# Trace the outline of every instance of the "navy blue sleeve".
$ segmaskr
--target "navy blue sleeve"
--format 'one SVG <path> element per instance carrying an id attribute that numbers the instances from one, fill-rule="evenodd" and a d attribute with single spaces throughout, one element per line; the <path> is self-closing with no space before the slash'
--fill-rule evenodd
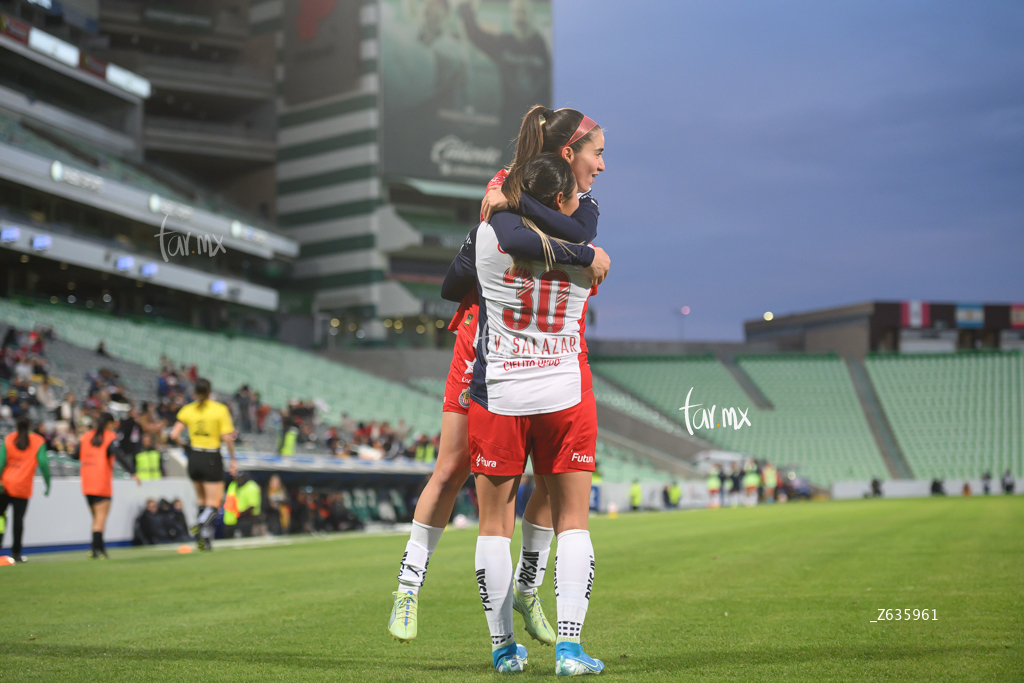
<path id="1" fill-rule="evenodd" d="M 581 197 L 579 207 L 572 216 L 567 216 L 542 204 L 524 193 L 521 202 L 521 214 L 536 222 L 549 235 L 578 244 L 591 242 L 596 238 L 599 213 L 598 203 L 588 194 Z"/>
<path id="2" fill-rule="evenodd" d="M 502 250 L 517 259 L 543 262 L 545 258 L 542 239 L 538 234 L 523 225 L 518 215 L 507 212 L 499 212 L 492 217 L 491 224 Z M 595 251 L 587 244 L 553 244 L 553 250 L 556 263 L 576 266 L 589 267 L 595 256 Z"/>
<path id="3" fill-rule="evenodd" d="M 475 263 L 475 243 L 477 228 L 475 227 L 470 232 L 456 257 L 448 269 L 441 290 L 441 295 L 443 299 L 455 302 L 461 302 L 464 296 L 477 286 L 477 277 Z"/>

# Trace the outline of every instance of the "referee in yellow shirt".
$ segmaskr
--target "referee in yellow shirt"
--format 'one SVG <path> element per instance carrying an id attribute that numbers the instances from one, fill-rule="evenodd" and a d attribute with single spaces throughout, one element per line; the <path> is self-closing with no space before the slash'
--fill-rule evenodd
<path id="1" fill-rule="evenodd" d="M 170 437 L 171 441 L 179 445 L 182 431 L 187 428 L 189 434 L 188 459 L 188 472 L 196 490 L 199 509 L 197 543 L 200 551 L 212 550 L 213 524 L 224 495 L 224 474 L 223 461 L 220 449 L 222 442 L 227 444 L 230 455 L 230 472 L 233 477 L 237 474 L 237 467 L 233 434 L 235 430 L 228 408 L 222 403 L 210 399 L 211 385 L 208 379 L 200 378 L 196 381 L 194 393 L 198 399 L 180 409 Z"/>

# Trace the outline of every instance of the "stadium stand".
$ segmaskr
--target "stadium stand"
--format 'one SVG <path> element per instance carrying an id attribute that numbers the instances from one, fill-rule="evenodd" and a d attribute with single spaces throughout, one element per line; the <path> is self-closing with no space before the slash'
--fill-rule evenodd
<path id="1" fill-rule="evenodd" d="M 1019 351 L 950 354 L 892 355 L 869 356 L 865 364 L 901 448 L 917 479 L 975 478 L 988 470 L 997 478 L 1008 468 L 1015 477 L 1024 476 L 1024 357 Z"/>
<path id="2" fill-rule="evenodd" d="M 53 327 L 61 338 L 84 348 L 96 348 L 102 340 L 111 355 L 150 368 L 159 368 L 161 354 L 178 363 L 196 364 L 213 383 L 215 390 L 230 391 L 245 383 L 262 394 L 263 401 L 282 408 L 294 397 L 314 397 L 323 400 L 333 413 L 347 413 L 357 420 L 405 420 L 412 430 L 435 434 L 440 429 L 440 416 L 435 399 L 412 389 L 362 372 L 279 343 L 247 338 L 230 338 L 224 335 L 152 323 L 141 324 L 122 319 L 55 306 L 25 306 L 5 299 L 0 301 L 0 320 L 28 330 L 41 323 Z"/>
<path id="3" fill-rule="evenodd" d="M 148 162 L 129 162 L 96 145 L 66 133 L 53 130 L 44 131 L 34 124 L 26 124 L 18 117 L 6 114 L 0 109 L 0 142 L 101 176 L 110 180 L 124 183 L 137 189 L 159 194 L 163 197 L 252 223 L 257 219 L 217 194 L 205 191 L 194 183 L 169 170 Z"/>
<path id="4" fill-rule="evenodd" d="M 684 414 L 679 410 L 692 386 L 691 404 L 702 404 L 701 408 L 747 408 L 751 424 L 740 429 L 718 427 L 697 429 L 695 433 L 722 448 L 796 467 L 803 476 L 820 485 L 844 479 L 868 479 L 885 476 L 886 468 L 872 437 L 843 361 L 834 357 L 755 357 L 738 359 L 738 363 L 773 405 L 774 410 L 763 410 L 751 405 L 751 401 L 722 363 L 710 356 L 699 357 L 607 359 L 592 360 L 596 372 L 629 392 L 681 425 L 685 424 Z"/>

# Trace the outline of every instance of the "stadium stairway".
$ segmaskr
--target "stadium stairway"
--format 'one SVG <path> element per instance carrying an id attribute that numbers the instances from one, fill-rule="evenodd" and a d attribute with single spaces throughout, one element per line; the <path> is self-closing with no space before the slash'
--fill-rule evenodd
<path id="1" fill-rule="evenodd" d="M 747 395 L 752 403 L 760 410 L 771 410 L 775 408 L 770 401 L 756 384 L 737 362 L 734 356 L 718 356 L 720 361 L 733 377 L 736 382 Z"/>
<path id="2" fill-rule="evenodd" d="M 877 445 L 892 478 L 897 479 L 912 479 L 913 475 L 893 432 L 864 364 L 858 358 L 847 358 L 846 361 L 855 390 Z"/>

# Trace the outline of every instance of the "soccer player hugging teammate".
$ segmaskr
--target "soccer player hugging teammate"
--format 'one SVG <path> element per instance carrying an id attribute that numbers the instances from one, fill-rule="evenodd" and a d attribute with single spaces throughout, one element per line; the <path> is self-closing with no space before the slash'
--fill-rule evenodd
<path id="1" fill-rule="evenodd" d="M 475 273 L 455 273 L 447 283 L 444 296 L 461 304 L 449 327 L 457 336 L 444 397 L 440 446 L 434 472 L 417 501 L 412 531 L 402 558 L 388 630 L 397 639 L 406 643 L 417 637 L 419 591 L 424 581 L 429 560 L 451 515 L 455 499 L 471 472 L 467 418 L 470 406 L 469 387 L 475 363 L 478 313 L 478 289 Z M 570 162 L 578 188 L 589 190 L 595 176 L 605 169 L 601 157 L 604 139 L 599 129 L 578 111 L 567 109 L 555 111 L 536 105 L 523 119 L 512 172 L 547 150 L 557 152 Z M 536 593 L 544 578 L 554 534 L 545 482 L 539 480 L 524 515 L 522 545 L 513 594 L 513 607 L 523 615 L 527 632 L 542 643 L 553 644 L 557 638 L 547 621 Z M 552 250 L 555 263 L 584 268 L 594 282 L 600 282 L 607 274 L 610 261 L 604 250 L 587 245 L 597 234 L 598 206 L 588 193 L 583 195 L 576 210 L 570 217 L 525 194 L 516 205 L 519 212 L 544 226 L 547 234 L 566 241 L 566 245 Z M 502 251 L 524 261 L 545 259 L 544 238 L 517 221 L 504 221 L 494 230 Z M 480 217 L 485 220 L 494 211 L 510 207 L 501 189 L 508 173 L 503 170 L 490 182 Z"/>
<path id="2" fill-rule="evenodd" d="M 586 655 L 579 645 L 594 578 L 594 553 L 587 526 L 597 429 L 596 410 L 584 336 L 587 301 L 597 285 L 583 268 L 556 263 L 556 254 L 576 247 L 545 235 L 546 222 L 502 211 L 473 230 L 447 274 L 441 295 L 449 299 L 460 281 L 476 280 L 480 302 L 476 358 L 470 392 L 469 424 L 470 457 L 480 508 L 480 528 L 476 553 L 476 577 L 492 640 L 492 660 L 497 672 L 521 671 L 527 662 L 527 649 L 515 643 L 512 618 L 513 578 L 509 547 L 515 521 L 515 495 L 528 452 L 532 454 L 534 472 L 548 492 L 554 529 L 558 539 L 555 567 L 557 622 L 556 675 L 600 674 L 604 664 Z M 577 185 L 571 165 L 557 153 L 545 153 L 518 167 L 514 166 L 503 189 L 513 209 L 532 199 L 570 216 L 578 209 Z M 505 252 L 500 234 L 533 231 L 542 236 L 543 253 L 527 261 Z M 597 125 L 584 116 L 573 136 L 588 135 Z"/>

